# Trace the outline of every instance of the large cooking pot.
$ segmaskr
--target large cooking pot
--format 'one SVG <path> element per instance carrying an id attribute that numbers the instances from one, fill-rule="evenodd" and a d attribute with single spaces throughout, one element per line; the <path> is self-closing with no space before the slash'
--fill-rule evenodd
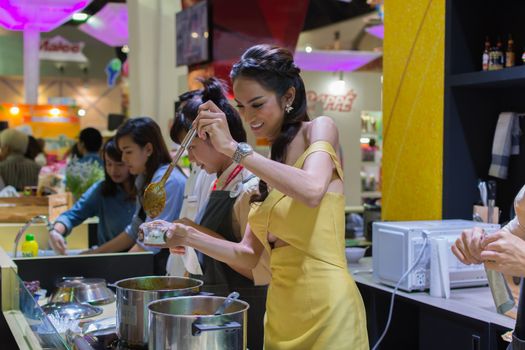
<path id="1" fill-rule="evenodd" d="M 206 350 L 246 350 L 247 332 L 247 311 L 249 307 L 248 303 L 237 299 L 231 303 L 222 315 L 213 315 L 226 298 L 217 296 L 188 296 L 158 300 L 149 304 L 149 350 L 160 349 L 173 350 L 177 349 Z"/>
<path id="2" fill-rule="evenodd" d="M 129 346 L 144 347 L 148 342 L 148 304 L 155 300 L 173 297 L 198 294 L 203 282 L 195 279 L 178 277 L 156 276 L 145 276 L 143 277 L 131 278 L 118 281 L 114 284 L 117 294 L 117 312 L 116 317 L 117 329 L 117 333 L 121 341 Z"/>

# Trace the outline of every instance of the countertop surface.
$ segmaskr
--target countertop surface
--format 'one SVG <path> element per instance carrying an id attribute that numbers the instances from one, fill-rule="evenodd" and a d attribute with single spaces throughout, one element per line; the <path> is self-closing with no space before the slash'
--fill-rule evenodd
<path id="1" fill-rule="evenodd" d="M 414 301 L 479 320 L 499 325 L 507 328 L 514 329 L 515 320 L 505 315 L 497 314 L 490 288 L 488 287 L 465 288 L 451 289 L 450 298 L 446 299 L 437 297 L 433 297 L 427 292 L 406 292 L 398 290 L 396 294 L 400 296 Z M 372 274 L 372 258 L 369 257 L 361 259 L 359 263 L 355 264 L 348 264 L 348 269 L 352 274 L 356 282 L 362 284 L 388 292 L 392 292 L 394 288 L 374 281 Z"/>
<path id="2" fill-rule="evenodd" d="M 0 227 L 20 227 L 24 225 L 26 223 L 20 222 L 0 222 Z M 100 222 L 99 221 L 98 217 L 93 217 L 85 220 L 82 224 L 97 224 Z M 36 226 L 44 226 L 47 224 L 43 223 L 39 223 L 41 222 L 37 223 L 31 224 L 31 227 Z"/>

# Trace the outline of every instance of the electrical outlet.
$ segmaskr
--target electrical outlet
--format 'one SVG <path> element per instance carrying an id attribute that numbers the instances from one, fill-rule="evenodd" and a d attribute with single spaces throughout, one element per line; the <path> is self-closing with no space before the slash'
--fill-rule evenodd
<path id="1" fill-rule="evenodd" d="M 415 272 L 415 277 L 414 282 L 415 286 L 421 288 L 421 289 L 425 288 L 426 282 L 426 275 L 425 271 L 420 270 Z"/>

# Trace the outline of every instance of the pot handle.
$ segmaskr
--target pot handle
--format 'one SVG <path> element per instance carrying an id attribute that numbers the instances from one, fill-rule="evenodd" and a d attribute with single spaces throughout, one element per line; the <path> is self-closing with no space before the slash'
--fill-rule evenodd
<path id="1" fill-rule="evenodd" d="M 226 323 L 222 325 L 207 325 L 199 323 L 198 324 L 198 320 L 192 323 L 192 335 L 195 336 L 199 336 L 202 332 L 215 331 L 234 331 L 242 329 L 242 325 L 239 323 L 234 321 Z"/>

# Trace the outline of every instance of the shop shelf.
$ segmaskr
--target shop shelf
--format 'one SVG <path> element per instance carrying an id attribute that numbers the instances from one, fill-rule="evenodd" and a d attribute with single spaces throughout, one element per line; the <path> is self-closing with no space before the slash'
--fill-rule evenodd
<path id="1" fill-rule="evenodd" d="M 517 87 L 525 87 L 525 65 L 519 66 L 493 71 L 482 71 L 450 75 L 447 82 L 450 87 L 475 87 L 484 88 Z"/>

